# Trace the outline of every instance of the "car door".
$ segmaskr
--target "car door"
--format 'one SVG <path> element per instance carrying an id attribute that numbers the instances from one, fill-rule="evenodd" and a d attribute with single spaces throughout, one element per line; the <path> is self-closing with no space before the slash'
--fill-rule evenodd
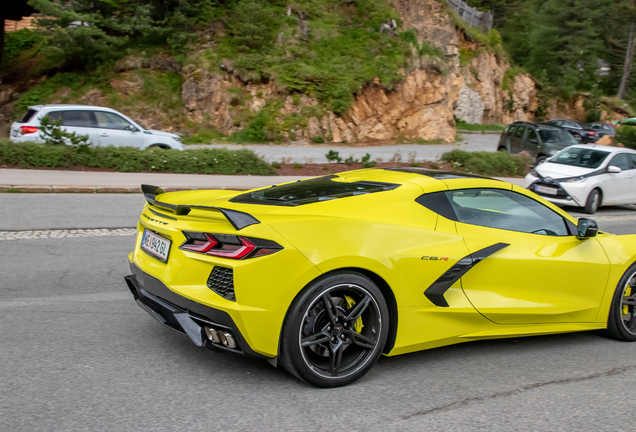
<path id="1" fill-rule="evenodd" d="M 469 300 L 480 313 L 491 321 L 502 324 L 531 324 L 563 322 L 594 322 L 606 287 L 609 270 L 608 258 L 596 238 L 580 240 L 572 233 L 577 227 L 550 208 L 528 196 L 522 188 L 514 186 L 512 190 L 500 189 L 477 189 L 451 190 L 446 193 L 455 212 L 457 233 L 463 237 L 474 262 L 475 258 L 482 260 L 462 276 L 462 287 Z"/>
<path id="2" fill-rule="evenodd" d="M 90 143 L 94 145 L 99 145 L 99 139 L 96 126 L 97 126 L 95 118 L 91 111 L 87 110 L 64 110 L 62 111 L 52 111 L 47 114 L 50 120 L 57 122 L 61 122 L 61 129 L 69 133 L 74 133 L 78 135 L 87 135 Z"/>
<path id="3" fill-rule="evenodd" d="M 143 148 L 143 135 L 133 124 L 121 116 L 114 113 L 103 111 L 95 111 L 95 115 L 99 129 L 99 135 L 100 145 L 106 146 L 110 145 L 118 147 L 125 146 Z"/>
<path id="4" fill-rule="evenodd" d="M 518 126 L 514 132 L 510 137 L 510 154 L 517 154 L 524 150 L 523 149 L 522 144 L 526 129 L 526 126 Z"/>
<path id="5" fill-rule="evenodd" d="M 540 147 L 540 143 L 536 131 L 532 128 L 528 126 L 526 135 L 522 143 L 522 150 L 528 152 L 532 157 L 536 158 Z"/>
<path id="6" fill-rule="evenodd" d="M 607 166 L 609 167 L 614 166 L 620 168 L 622 172 L 614 173 L 609 172 L 604 174 L 605 182 L 603 186 L 603 204 L 622 204 L 634 202 L 634 176 L 636 173 L 633 169 L 633 166 L 630 154 L 620 153 L 613 156 Z"/>

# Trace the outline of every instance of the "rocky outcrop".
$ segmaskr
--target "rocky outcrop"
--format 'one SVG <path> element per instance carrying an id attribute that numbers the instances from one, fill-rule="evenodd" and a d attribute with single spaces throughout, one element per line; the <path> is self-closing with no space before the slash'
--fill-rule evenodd
<path id="1" fill-rule="evenodd" d="M 454 112 L 454 117 L 467 123 L 477 124 L 481 123 L 484 116 L 484 103 L 479 94 L 464 84 L 459 93 Z"/>

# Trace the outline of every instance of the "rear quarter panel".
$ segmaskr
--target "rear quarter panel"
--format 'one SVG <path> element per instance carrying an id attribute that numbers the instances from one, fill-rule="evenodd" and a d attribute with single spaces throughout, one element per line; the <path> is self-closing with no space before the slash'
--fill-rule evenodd
<path id="1" fill-rule="evenodd" d="M 600 234 L 597 238 L 607 254 L 610 264 L 610 271 L 606 288 L 596 322 L 607 322 L 611 301 L 619 281 L 630 265 L 636 262 L 636 235 L 624 235 Z"/>

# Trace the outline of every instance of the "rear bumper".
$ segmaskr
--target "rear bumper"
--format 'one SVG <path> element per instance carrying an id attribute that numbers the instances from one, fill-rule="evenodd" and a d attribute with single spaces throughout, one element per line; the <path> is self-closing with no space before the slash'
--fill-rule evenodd
<path id="1" fill-rule="evenodd" d="M 215 351 L 228 351 L 263 358 L 265 357 L 253 351 L 242 335 L 229 314 L 223 311 L 209 307 L 193 301 L 173 292 L 159 280 L 141 271 L 136 265 L 131 263 L 132 274 L 124 278 L 137 304 L 153 318 L 170 328 L 189 337 L 195 345 Z M 204 328 L 205 327 L 232 332 L 238 346 L 233 349 L 208 340 Z"/>

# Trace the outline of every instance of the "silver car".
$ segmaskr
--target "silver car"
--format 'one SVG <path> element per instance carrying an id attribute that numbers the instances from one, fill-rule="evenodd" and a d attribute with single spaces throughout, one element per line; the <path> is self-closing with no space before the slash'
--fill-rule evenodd
<path id="1" fill-rule="evenodd" d="M 18 142 L 44 142 L 40 128 L 40 122 L 42 118 L 48 115 L 50 119 L 61 122 L 61 128 L 68 132 L 74 132 L 79 135 L 87 135 L 91 144 L 98 146 L 123 146 L 134 147 L 143 149 L 152 147 L 183 150 L 183 146 L 178 135 L 156 130 L 147 130 L 129 118 L 115 110 L 109 108 L 78 105 L 61 105 L 38 105 L 30 107 L 21 121 L 16 121 L 11 125 L 10 136 L 11 141 Z"/>

